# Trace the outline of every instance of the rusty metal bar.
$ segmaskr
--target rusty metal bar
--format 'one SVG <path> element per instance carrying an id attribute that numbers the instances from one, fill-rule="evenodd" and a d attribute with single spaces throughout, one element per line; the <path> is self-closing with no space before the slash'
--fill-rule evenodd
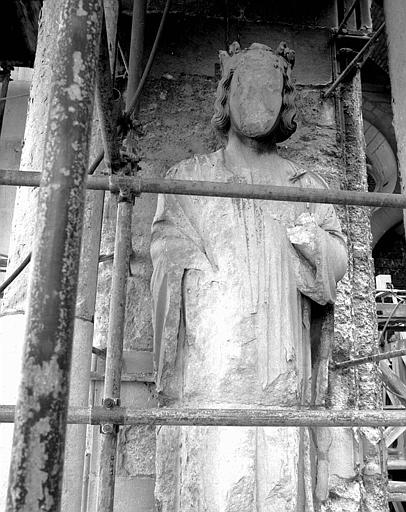
<path id="1" fill-rule="evenodd" d="M 378 354 L 374 354 L 336 363 L 332 364 L 333 369 L 339 369 L 351 367 L 371 362 L 376 362 L 387 359 L 395 358 L 403 356 L 406 356 L 406 349 L 399 349 L 397 350 L 389 351 Z"/>
<path id="2" fill-rule="evenodd" d="M 339 35 L 342 30 L 346 25 L 357 4 L 359 3 L 359 0 L 354 0 L 352 4 L 348 10 L 345 14 L 343 19 L 339 25 L 335 33 L 335 36 Z"/>
<path id="3" fill-rule="evenodd" d="M 27 266 L 31 262 L 32 253 L 30 252 L 27 256 L 13 272 L 0 286 L 0 297 L 4 291 L 20 274 Z M 93 243 L 93 247 L 94 261 L 98 260 L 97 264 L 105 261 L 105 257 L 99 255 L 99 248 L 100 242 L 97 242 L 96 248 Z M 103 196 L 96 201 L 95 199 L 93 202 L 93 209 L 98 209 L 99 211 L 103 209 Z M 99 226 L 95 227 L 96 219 L 89 219 L 89 224 L 92 224 L 92 229 L 94 228 L 99 230 Z M 108 255 L 108 259 L 109 258 L 113 259 L 114 255 Z M 86 228 L 86 219 L 84 227 Z M 100 224 L 102 219 L 100 217 Z M 95 213 L 95 218 L 97 215 Z M 102 212 L 99 213 L 102 215 Z"/>
<path id="4" fill-rule="evenodd" d="M 125 313 L 127 281 L 131 248 L 131 227 L 133 203 L 130 196 L 119 199 L 117 214 L 116 231 L 111 292 L 105 375 L 103 406 L 107 410 L 114 409 L 120 405 L 120 396 L 123 342 L 124 335 Z M 109 512 L 113 511 L 116 456 L 118 430 L 109 422 L 101 425 L 101 432 L 104 434 L 101 439 L 99 476 L 98 481 L 98 502 L 97 511 L 102 512 Z"/>
<path id="5" fill-rule="evenodd" d="M 75 323 L 71 371 L 71 385 L 69 406 L 87 406 L 89 402 L 90 379 L 94 329 L 94 317 L 97 287 L 99 258 L 105 191 L 94 191 L 87 194 L 85 209 L 77 302 L 75 316 Z M 115 65 L 115 46 L 117 30 L 118 9 L 117 0 L 103 0 L 104 12 L 96 78 L 96 99 L 103 142 L 109 157 L 107 166 L 118 165 L 119 159 L 110 148 L 116 132 L 116 118 L 112 115 L 114 100 L 112 90 L 113 83 L 111 70 Z M 76 512 L 87 509 L 87 498 L 89 474 L 90 454 L 87 450 L 87 425 L 69 425 L 67 431 L 62 502 L 62 511 L 67 512 Z M 100 144 L 99 136 L 95 136 L 94 141 L 98 151 Z M 93 126 L 98 122 L 93 115 Z"/>
<path id="6" fill-rule="evenodd" d="M 17 99 L 25 97 L 28 99 L 29 95 L 29 93 L 26 93 L 22 94 L 16 95 L 4 97 L 0 97 L 0 102 L 5 102 L 11 100 Z"/>
<path id="7" fill-rule="evenodd" d="M 134 194 L 147 193 L 153 194 L 157 193 L 187 195 L 256 199 L 280 201 L 303 202 L 380 207 L 406 208 L 406 196 L 402 194 L 394 194 L 367 192 L 346 191 L 331 189 L 318 189 L 294 187 L 243 184 L 184 180 L 169 180 L 161 178 L 143 178 L 127 176 L 90 176 L 87 181 L 87 188 L 93 190 L 109 190 L 116 193 L 123 187 L 130 189 Z M 40 173 L 27 171 L 23 172 L 19 171 L 0 170 L 0 185 L 29 186 L 38 186 L 40 179 Z"/>
<path id="8" fill-rule="evenodd" d="M 10 275 L 0 286 L 0 297 L 4 291 L 21 273 L 28 265 L 30 263 L 32 254 L 30 252 L 14 271 Z"/>
<path id="9" fill-rule="evenodd" d="M 29 294 L 22 378 L 17 405 L 7 503 L 7 512 L 25 512 L 39 510 L 53 512 L 60 509 L 71 356 L 85 189 L 86 171 L 95 80 L 94 64 L 98 53 L 102 12 L 100 0 L 65 0 L 60 6 L 61 12 L 56 48 L 50 48 L 49 55 L 53 71 L 53 83 L 45 144 L 45 163 L 40 186 L 36 242 L 33 254 L 33 267 Z"/>
<path id="10" fill-rule="evenodd" d="M 9 85 L 12 67 L 6 64 L 2 64 L 2 71 L 0 71 L 1 82 L 0 93 L 0 134 L 1 136 L 4 114 L 6 105 L 8 89 Z"/>
<path id="11" fill-rule="evenodd" d="M 98 275 L 98 271 L 104 198 L 104 192 L 94 191 L 88 193 L 86 199 L 79 270 L 77 299 L 76 303 L 74 333 L 72 351 L 70 391 L 69 396 L 69 405 L 81 407 L 89 405 L 89 396 L 92 347 L 94 334 L 94 320 Z M 66 512 L 77 512 L 81 510 L 82 489 L 86 447 L 86 425 L 69 425 L 66 434 L 64 474 L 61 511 Z"/>
<path id="12" fill-rule="evenodd" d="M 347 66 L 344 70 L 337 78 L 333 83 L 324 93 L 325 98 L 331 95 L 332 93 L 337 87 L 348 75 L 352 70 L 359 62 L 363 58 L 367 52 L 376 41 L 383 31 L 385 26 L 385 22 L 383 22 L 377 30 L 349 64 Z"/>
<path id="13" fill-rule="evenodd" d="M 129 69 L 127 89 L 127 98 L 131 101 L 134 96 L 139 85 L 142 74 L 142 61 L 144 49 L 145 18 L 147 1 L 145 0 L 133 0 L 132 24 L 130 50 L 128 66 Z M 133 114 L 138 114 L 139 103 L 138 98 L 134 105 Z"/>
<path id="14" fill-rule="evenodd" d="M 323 408 L 318 409 L 298 408 L 273 409 L 269 408 L 241 409 L 158 408 L 144 409 L 132 409 L 124 407 L 116 407 L 112 409 L 98 406 L 83 408 L 70 408 L 67 419 L 68 423 L 76 423 L 98 425 L 110 424 L 115 425 L 173 425 L 196 426 L 281 426 L 286 427 L 305 426 L 345 427 L 368 426 L 406 426 L 406 409 L 401 410 L 365 409 L 361 410 L 351 409 L 341 409 L 327 410 Z M 0 405 L 0 423 L 12 423 L 14 419 L 14 405 Z"/>
<path id="15" fill-rule="evenodd" d="M 115 191 L 120 193 L 117 211 L 115 241 L 109 319 L 103 400 L 104 407 L 110 409 L 120 405 L 121 381 L 126 297 L 127 281 L 131 249 L 131 233 L 133 202 L 133 193 L 125 189 Z M 100 452 L 97 497 L 97 510 L 103 512 L 112 512 L 114 505 L 114 497 L 118 427 L 110 423 L 101 425 L 102 436 L 100 446 Z M 134 0 L 129 70 L 129 82 L 127 102 L 133 97 L 133 90 L 138 83 L 141 70 L 141 63 L 143 46 L 145 14 L 146 5 L 145 0 Z M 110 146 L 117 147 L 117 131 L 109 142 Z M 117 164 L 111 169 L 114 174 L 119 172 L 119 155 L 117 155 Z M 121 171 L 121 177 L 125 174 Z"/>
<path id="16" fill-rule="evenodd" d="M 124 330 L 127 281 L 131 250 L 131 229 L 134 194 L 126 189 L 116 191 L 120 193 L 117 211 L 113 272 L 111 292 L 105 373 L 103 405 L 108 409 L 120 405 Z M 102 436 L 101 440 L 97 498 L 97 510 L 103 512 L 113 512 L 117 447 L 118 437 L 118 427 L 109 423 L 101 426 Z M 126 111 L 129 116 L 138 110 L 138 100 L 141 90 L 140 81 L 144 40 L 144 30 L 146 7 L 146 0 L 133 0 L 133 11 L 127 92 Z M 131 146 L 131 137 L 128 137 L 127 147 L 129 151 L 134 152 Z M 143 76 L 145 81 L 149 71 L 148 65 Z M 137 98 L 131 109 L 131 99 Z M 118 167 L 113 169 L 113 173 L 119 171 Z M 153 59 L 157 49 L 151 53 Z M 158 29 L 158 42 L 160 34 Z M 139 90 L 137 95 L 135 88 Z"/>
<path id="17" fill-rule="evenodd" d="M 120 165 L 120 155 L 119 146 L 117 138 L 117 122 L 114 105 L 114 95 L 112 73 L 111 73 L 105 15 L 104 17 L 100 44 L 100 52 L 98 61 L 97 72 L 96 104 L 97 104 L 104 150 L 104 156 L 107 167 L 113 173 L 118 172 Z"/>

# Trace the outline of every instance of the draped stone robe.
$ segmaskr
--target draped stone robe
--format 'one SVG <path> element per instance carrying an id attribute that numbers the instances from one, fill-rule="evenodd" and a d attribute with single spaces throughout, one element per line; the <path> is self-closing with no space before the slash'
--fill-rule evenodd
<path id="1" fill-rule="evenodd" d="M 310 397 L 311 362 L 310 339 L 311 300 L 321 304 L 332 303 L 335 299 L 337 269 L 345 269 L 346 253 L 344 242 L 334 208 L 330 205 L 190 196 L 160 195 L 153 225 L 151 251 L 154 268 L 152 280 L 153 312 L 157 385 L 162 406 L 175 407 L 226 408 L 289 407 L 307 403 Z M 156 495 L 158 512 L 284 512 L 308 510 L 311 503 L 309 445 L 307 429 L 266 427 L 162 427 L 157 430 L 157 472 Z M 247 177 L 237 176 L 225 166 L 223 150 L 181 162 L 168 173 L 170 178 L 228 182 L 249 182 Z M 289 242 L 286 229 L 304 211 L 313 214 L 318 224 L 315 248 L 315 267 Z M 269 184 L 319 188 L 327 185 L 318 177 L 290 163 L 291 173 L 277 179 L 269 173 Z"/>

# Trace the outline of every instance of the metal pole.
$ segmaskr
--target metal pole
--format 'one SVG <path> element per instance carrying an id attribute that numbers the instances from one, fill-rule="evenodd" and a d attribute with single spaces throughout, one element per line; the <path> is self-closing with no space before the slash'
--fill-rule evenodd
<path id="1" fill-rule="evenodd" d="M 333 189 L 318 189 L 294 187 L 242 184 L 185 180 L 170 180 L 159 178 L 143 178 L 117 175 L 112 177 L 102 176 L 90 176 L 87 181 L 87 188 L 91 190 L 108 190 L 117 193 L 121 187 L 128 188 L 135 194 L 148 193 L 153 194 L 157 193 L 216 197 L 244 198 L 280 201 L 303 202 L 365 206 L 377 206 L 381 207 L 406 208 L 406 196 L 399 194 L 376 193 L 372 192 L 345 191 Z M 38 186 L 40 179 L 40 173 L 27 171 L 25 172 L 0 170 L 0 185 L 31 186 Z"/>
<path id="2" fill-rule="evenodd" d="M 404 356 L 406 356 L 406 349 L 400 349 L 392 351 L 385 352 L 378 354 L 373 354 L 366 356 L 336 363 L 332 363 L 332 369 L 339 369 L 351 367 L 370 362 L 377 362 L 382 360 L 394 358 Z"/>
<path id="3" fill-rule="evenodd" d="M 131 236 L 132 204 L 131 198 L 124 198 L 118 204 L 114 256 L 109 318 L 109 329 L 108 333 L 104 391 L 103 405 L 108 410 L 120 405 L 121 371 L 125 316 L 127 279 L 131 246 Z M 100 465 L 98 485 L 98 502 L 97 511 L 102 512 L 113 511 L 116 456 L 118 430 L 110 422 L 101 426 L 102 435 L 100 453 Z"/>
<path id="4" fill-rule="evenodd" d="M 100 244 L 104 193 L 97 191 L 88 195 L 85 210 L 82 245 L 79 273 L 72 355 L 69 406 L 83 407 L 89 405 L 89 394 L 92 350 L 94 327 L 94 315 L 97 289 L 98 259 Z M 86 447 L 86 425 L 69 425 L 66 434 L 65 458 L 62 500 L 62 512 L 78 512 L 81 508 L 82 488 Z"/>
<path id="5" fill-rule="evenodd" d="M 1 134 L 2 128 L 5 109 L 7 98 L 8 89 L 9 85 L 12 67 L 5 64 L 1 66 L 3 69 L 0 73 L 1 82 L 0 95 L 0 136 Z"/>
<path id="6" fill-rule="evenodd" d="M 30 93 L 26 93 L 22 94 L 16 95 L 4 97 L 0 97 L 0 102 L 5 102 L 11 100 L 18 99 L 24 97 L 26 97 L 28 100 L 29 94 Z"/>
<path id="7" fill-rule="evenodd" d="M 0 286 L 0 297 L 1 297 L 5 289 L 20 275 L 23 270 L 27 267 L 31 260 L 31 253 L 29 253 L 20 264 Z"/>
<path id="8" fill-rule="evenodd" d="M 127 281 L 131 248 L 131 233 L 133 202 L 134 195 L 129 191 L 123 194 L 121 189 L 117 210 L 113 272 L 111 292 L 104 389 L 103 406 L 110 409 L 120 405 L 122 358 L 124 331 Z M 98 485 L 98 511 L 105 512 L 112 512 L 114 505 L 114 494 L 118 432 L 118 427 L 109 423 L 101 426 L 102 435 L 100 449 L 100 459 Z M 127 111 L 140 80 L 144 42 L 144 30 L 146 6 L 146 0 L 133 0 L 133 12 L 126 107 Z M 117 149 L 117 140 L 111 140 L 111 146 Z M 133 105 L 132 114 L 138 109 L 138 97 L 137 103 Z M 112 168 L 113 173 L 118 172 L 118 165 Z M 133 147 L 128 147 L 129 151 L 134 151 Z M 105 145 L 105 154 L 109 154 L 106 150 Z"/>
<path id="9" fill-rule="evenodd" d="M 298 408 L 272 409 L 268 408 L 246 409 L 217 409 L 171 408 L 133 409 L 122 407 L 111 408 L 99 407 L 69 408 L 68 423 L 74 423 L 98 425 L 151 425 L 196 426 L 263 426 L 296 427 L 301 426 L 346 427 L 369 426 L 373 427 L 384 426 L 406 426 L 406 409 L 387 410 L 379 409 L 318 409 Z M 0 405 L 0 423 L 12 423 L 14 419 L 14 406 L 8 405 Z"/>
<path id="10" fill-rule="evenodd" d="M 140 81 L 142 74 L 142 61 L 144 50 L 145 15 L 146 11 L 146 0 L 133 0 L 132 24 L 129 63 L 128 62 L 129 70 L 127 89 L 127 107 L 134 96 Z M 138 114 L 139 104 L 138 97 L 132 113 L 136 115 Z"/>
<path id="11" fill-rule="evenodd" d="M 113 82 L 108 49 L 108 39 L 106 27 L 106 21 L 104 16 L 101 36 L 100 53 L 98 62 L 97 73 L 96 103 L 97 105 L 103 142 L 105 161 L 107 166 L 111 172 L 118 172 L 120 164 L 120 154 L 117 139 L 117 122 L 114 104 Z"/>
<path id="12" fill-rule="evenodd" d="M 22 378 L 17 405 L 7 504 L 7 512 L 60 511 L 66 420 L 68 405 L 69 377 L 80 248 L 80 239 L 84 205 L 86 172 L 95 77 L 94 66 L 98 51 L 101 22 L 101 0 L 66 0 L 62 3 L 57 46 L 48 50 L 54 72 L 45 148 L 45 163 L 40 186 L 36 240 L 33 256 L 33 269 L 30 283 Z"/>
<path id="13" fill-rule="evenodd" d="M 166 2 L 160 23 L 154 42 L 152 49 L 143 73 L 133 97 L 127 98 L 126 111 L 127 115 L 131 116 L 137 106 L 138 100 L 147 79 L 155 57 L 163 31 L 165 23 L 171 4 L 171 0 L 166 0 Z"/>
<path id="14" fill-rule="evenodd" d="M 337 78 L 333 83 L 324 93 L 325 98 L 331 95 L 332 93 L 337 87 L 351 71 L 359 62 L 363 57 L 366 53 L 376 41 L 381 34 L 385 26 L 385 22 L 383 22 L 377 30 L 368 41 L 344 70 Z"/>

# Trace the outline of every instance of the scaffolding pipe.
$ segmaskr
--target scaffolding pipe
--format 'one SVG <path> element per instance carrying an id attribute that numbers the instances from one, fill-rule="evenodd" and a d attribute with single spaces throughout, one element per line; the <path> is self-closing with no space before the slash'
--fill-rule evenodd
<path id="1" fill-rule="evenodd" d="M 4 291 L 21 273 L 28 265 L 30 263 L 32 254 L 30 252 L 19 265 L 10 275 L 0 286 L 0 296 L 2 295 Z"/>
<path id="2" fill-rule="evenodd" d="M 131 248 L 131 236 L 132 204 L 131 200 L 121 200 L 118 205 L 112 278 L 106 360 L 103 405 L 106 410 L 113 409 L 120 404 L 122 357 L 124 330 L 127 281 Z M 100 460 L 98 483 L 98 502 L 97 511 L 102 512 L 113 512 L 116 455 L 118 431 L 110 422 L 101 426 L 102 437 L 101 437 Z"/>
<path id="3" fill-rule="evenodd" d="M 96 425 L 147 425 L 151 426 L 160 425 L 185 426 L 251 426 L 304 427 L 312 426 L 329 427 L 347 427 L 368 426 L 372 427 L 391 426 L 406 426 L 406 409 L 387 410 L 379 409 L 366 409 L 362 410 L 350 409 L 336 409 L 332 410 L 299 408 L 272 409 L 268 408 L 244 409 L 208 409 L 186 408 L 166 408 L 134 409 L 123 407 L 115 407 L 111 409 L 98 406 L 83 408 L 70 408 L 67 419 L 68 423 L 76 423 Z M 0 423 L 14 423 L 14 405 L 0 405 Z"/>
<path id="4" fill-rule="evenodd" d="M 90 176 L 87 181 L 87 188 L 91 190 L 109 190 L 117 194 L 121 187 L 127 188 L 136 195 L 143 193 L 158 194 L 156 193 L 218 197 L 241 198 L 280 201 L 320 203 L 377 207 L 389 207 L 406 209 L 406 196 L 401 194 L 395 194 L 368 192 L 346 191 L 331 189 L 319 189 L 295 187 L 214 182 L 186 180 L 172 180 L 160 178 L 145 178 L 126 176 Z M 0 170 L 0 185 L 27 186 L 38 186 L 40 179 L 40 173 L 29 171 Z"/>
<path id="5" fill-rule="evenodd" d="M 332 369 L 341 369 L 356 366 L 367 363 L 373 362 L 377 362 L 382 360 L 395 358 L 399 357 L 406 356 L 406 349 L 399 349 L 397 350 L 390 351 L 377 354 L 373 354 L 366 356 L 361 357 L 350 360 L 334 363 L 332 363 Z"/>
<path id="6" fill-rule="evenodd" d="M 98 267 L 98 258 L 100 247 L 104 192 L 97 191 L 88 194 L 85 209 L 77 295 L 75 314 L 75 321 L 72 354 L 69 405 L 82 407 L 89 405 L 89 393 L 92 349 L 94 330 L 94 317 L 97 287 Z M 81 510 L 82 491 L 86 446 L 86 425 L 69 425 L 66 434 L 65 457 L 62 500 L 62 512 L 77 512 Z"/>
<path id="7" fill-rule="evenodd" d="M 127 98 L 131 99 L 127 104 L 128 107 L 131 100 L 134 96 L 139 85 L 142 74 L 142 61 L 144 49 L 145 17 L 147 0 L 133 0 L 132 25 L 130 50 L 128 66 L 129 70 L 127 89 Z M 138 97 L 132 113 L 136 116 L 138 114 L 139 104 Z"/>
<path id="8" fill-rule="evenodd" d="M 108 409 L 114 408 L 120 405 L 123 342 L 124 334 L 127 281 L 131 250 L 131 231 L 134 194 L 125 189 L 115 191 L 120 193 L 117 211 L 111 293 L 104 386 L 103 401 L 104 407 Z M 117 447 L 118 437 L 118 427 L 109 423 L 101 426 L 102 438 L 101 437 L 97 498 L 98 505 L 97 510 L 101 512 L 113 512 Z M 139 84 L 141 72 L 146 4 L 145 0 L 134 0 L 130 50 L 129 71 L 126 106 L 128 111 L 129 104 L 134 96 L 135 89 Z M 112 169 L 113 173 L 118 171 L 118 166 Z M 133 107 L 133 111 L 137 108 L 138 102 Z"/>
<path id="9" fill-rule="evenodd" d="M 66 0 L 62 3 L 56 48 L 48 49 L 53 73 L 53 86 L 45 142 L 45 163 L 39 191 L 37 232 L 33 256 L 33 264 L 29 292 L 22 376 L 17 405 L 7 503 L 7 512 L 25 512 L 39 510 L 53 512 L 60 510 L 70 368 L 82 225 L 85 195 L 86 167 L 88 162 L 90 127 L 95 81 L 94 63 L 98 53 L 102 12 L 100 0 Z"/>
<path id="10" fill-rule="evenodd" d="M 383 31 L 385 26 L 385 22 L 383 22 L 377 30 L 349 64 L 328 89 L 324 93 L 324 97 L 326 98 L 332 94 L 332 93 L 337 87 L 348 75 L 352 70 L 360 61 L 366 54 L 367 52 L 377 40 Z"/>
<path id="11" fill-rule="evenodd" d="M 120 154 L 117 136 L 117 121 L 115 113 L 113 81 L 110 63 L 110 59 L 108 47 L 108 39 L 106 27 L 106 20 L 104 15 L 100 45 L 100 53 L 98 61 L 97 72 L 96 104 L 99 116 L 104 152 L 104 157 L 106 165 L 111 173 L 118 172 L 120 165 Z"/>
<path id="12" fill-rule="evenodd" d="M 84 225 L 84 232 L 87 228 L 87 221 L 90 224 L 89 229 L 99 229 L 98 227 L 94 228 L 96 220 L 95 220 L 98 216 L 100 211 L 100 224 L 102 221 L 102 214 L 103 206 L 104 194 L 98 191 L 100 197 L 96 198 L 95 196 L 92 200 L 87 199 L 88 204 L 89 202 L 89 209 L 98 210 L 97 212 L 93 212 L 92 218 L 90 218 L 90 212 L 88 216 L 90 219 L 85 218 Z M 0 286 L 0 297 L 4 291 L 20 274 L 27 266 L 31 260 L 32 253 L 30 252 L 24 260 L 20 264 L 4 282 Z M 99 248 L 93 245 L 94 260 L 97 261 L 97 265 L 102 262 L 106 260 L 106 256 L 99 256 Z M 109 259 L 113 259 L 114 255 L 108 255 L 107 258 Z M 90 204 L 92 201 L 93 205 L 91 207 Z M 100 242 L 97 243 L 100 245 Z"/>
<path id="13" fill-rule="evenodd" d="M 4 69 L 0 73 L 0 79 L 1 77 L 0 84 L 1 84 L 0 91 L 0 135 L 1 135 L 3 123 L 5 109 L 6 105 L 8 89 L 11 76 L 11 71 L 13 68 L 6 64 L 2 64 L 4 65 L 0 66 Z"/>
<path id="14" fill-rule="evenodd" d="M 99 258 L 105 191 L 94 191 L 87 194 L 85 208 L 79 276 L 72 355 L 69 405 L 82 407 L 89 405 L 89 396 L 92 350 L 94 331 L 94 318 L 97 287 Z M 87 489 L 89 474 L 90 453 L 87 449 L 87 425 L 68 425 L 66 437 L 64 473 L 62 496 L 62 511 L 67 512 L 76 512 L 87 509 Z M 93 114 L 93 127 L 102 126 L 105 145 L 110 140 L 109 135 L 116 129 L 116 121 L 111 114 L 105 114 L 107 108 L 103 108 L 100 116 L 101 102 L 110 102 L 108 109 L 113 107 L 111 70 L 114 66 L 116 53 L 115 48 L 117 29 L 118 9 L 117 0 L 103 0 L 104 15 L 96 75 L 96 99 L 99 103 L 99 121 Z M 96 135 L 93 141 L 96 151 L 100 150 L 100 137 Z M 111 132 L 105 133 L 109 127 Z M 110 155 L 110 162 L 114 159 Z M 102 120 L 103 113 L 106 119 Z"/>
<path id="15" fill-rule="evenodd" d="M 98 274 L 98 270 L 105 191 L 94 191 L 87 194 L 85 208 L 78 287 L 72 355 L 69 405 L 82 407 L 89 405 L 89 396 L 92 350 L 94 334 L 94 321 Z M 96 76 L 96 100 L 99 116 L 98 122 L 93 114 L 93 127 L 101 127 L 103 143 L 105 148 L 115 133 L 116 124 L 111 112 L 113 107 L 111 70 L 110 61 L 114 63 L 117 19 L 118 15 L 114 6 L 117 0 L 103 0 L 104 13 Z M 87 466 L 90 456 L 86 449 L 86 439 L 87 429 L 86 425 L 68 425 L 66 437 L 64 474 L 62 496 L 62 511 L 67 512 L 76 512 L 87 508 L 86 490 L 84 490 L 88 476 Z M 116 156 L 107 148 L 106 166 L 119 161 L 118 152 Z M 95 148 L 100 149 L 100 137 L 96 135 L 94 139 Z"/>

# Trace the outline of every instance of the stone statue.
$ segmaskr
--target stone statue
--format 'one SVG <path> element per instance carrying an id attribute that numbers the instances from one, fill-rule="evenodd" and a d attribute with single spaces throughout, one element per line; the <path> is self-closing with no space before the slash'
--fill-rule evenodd
<path id="1" fill-rule="evenodd" d="M 346 271 L 346 246 L 333 205 L 170 195 L 160 195 L 153 225 L 151 251 L 154 268 L 152 284 L 157 385 L 161 405 L 169 407 L 217 408 L 290 407 L 309 403 L 311 372 L 310 319 L 312 301 L 321 304 L 334 303 L 337 284 Z M 311 510 L 311 471 L 308 430 L 295 428 L 207 427 L 163 427 L 157 430 L 157 510 L 163 512 L 283 512 Z M 210 154 L 196 156 L 173 167 L 168 174 L 169 178 L 225 182 L 323 188 L 328 187 L 320 177 L 277 155 L 276 143 L 286 140 L 296 130 L 294 92 L 290 77 L 295 55 L 282 42 L 277 51 L 261 44 L 254 44 L 243 51 L 235 42 L 229 52 L 221 52 L 222 74 L 217 91 L 213 124 L 224 140 L 225 148 Z"/>

